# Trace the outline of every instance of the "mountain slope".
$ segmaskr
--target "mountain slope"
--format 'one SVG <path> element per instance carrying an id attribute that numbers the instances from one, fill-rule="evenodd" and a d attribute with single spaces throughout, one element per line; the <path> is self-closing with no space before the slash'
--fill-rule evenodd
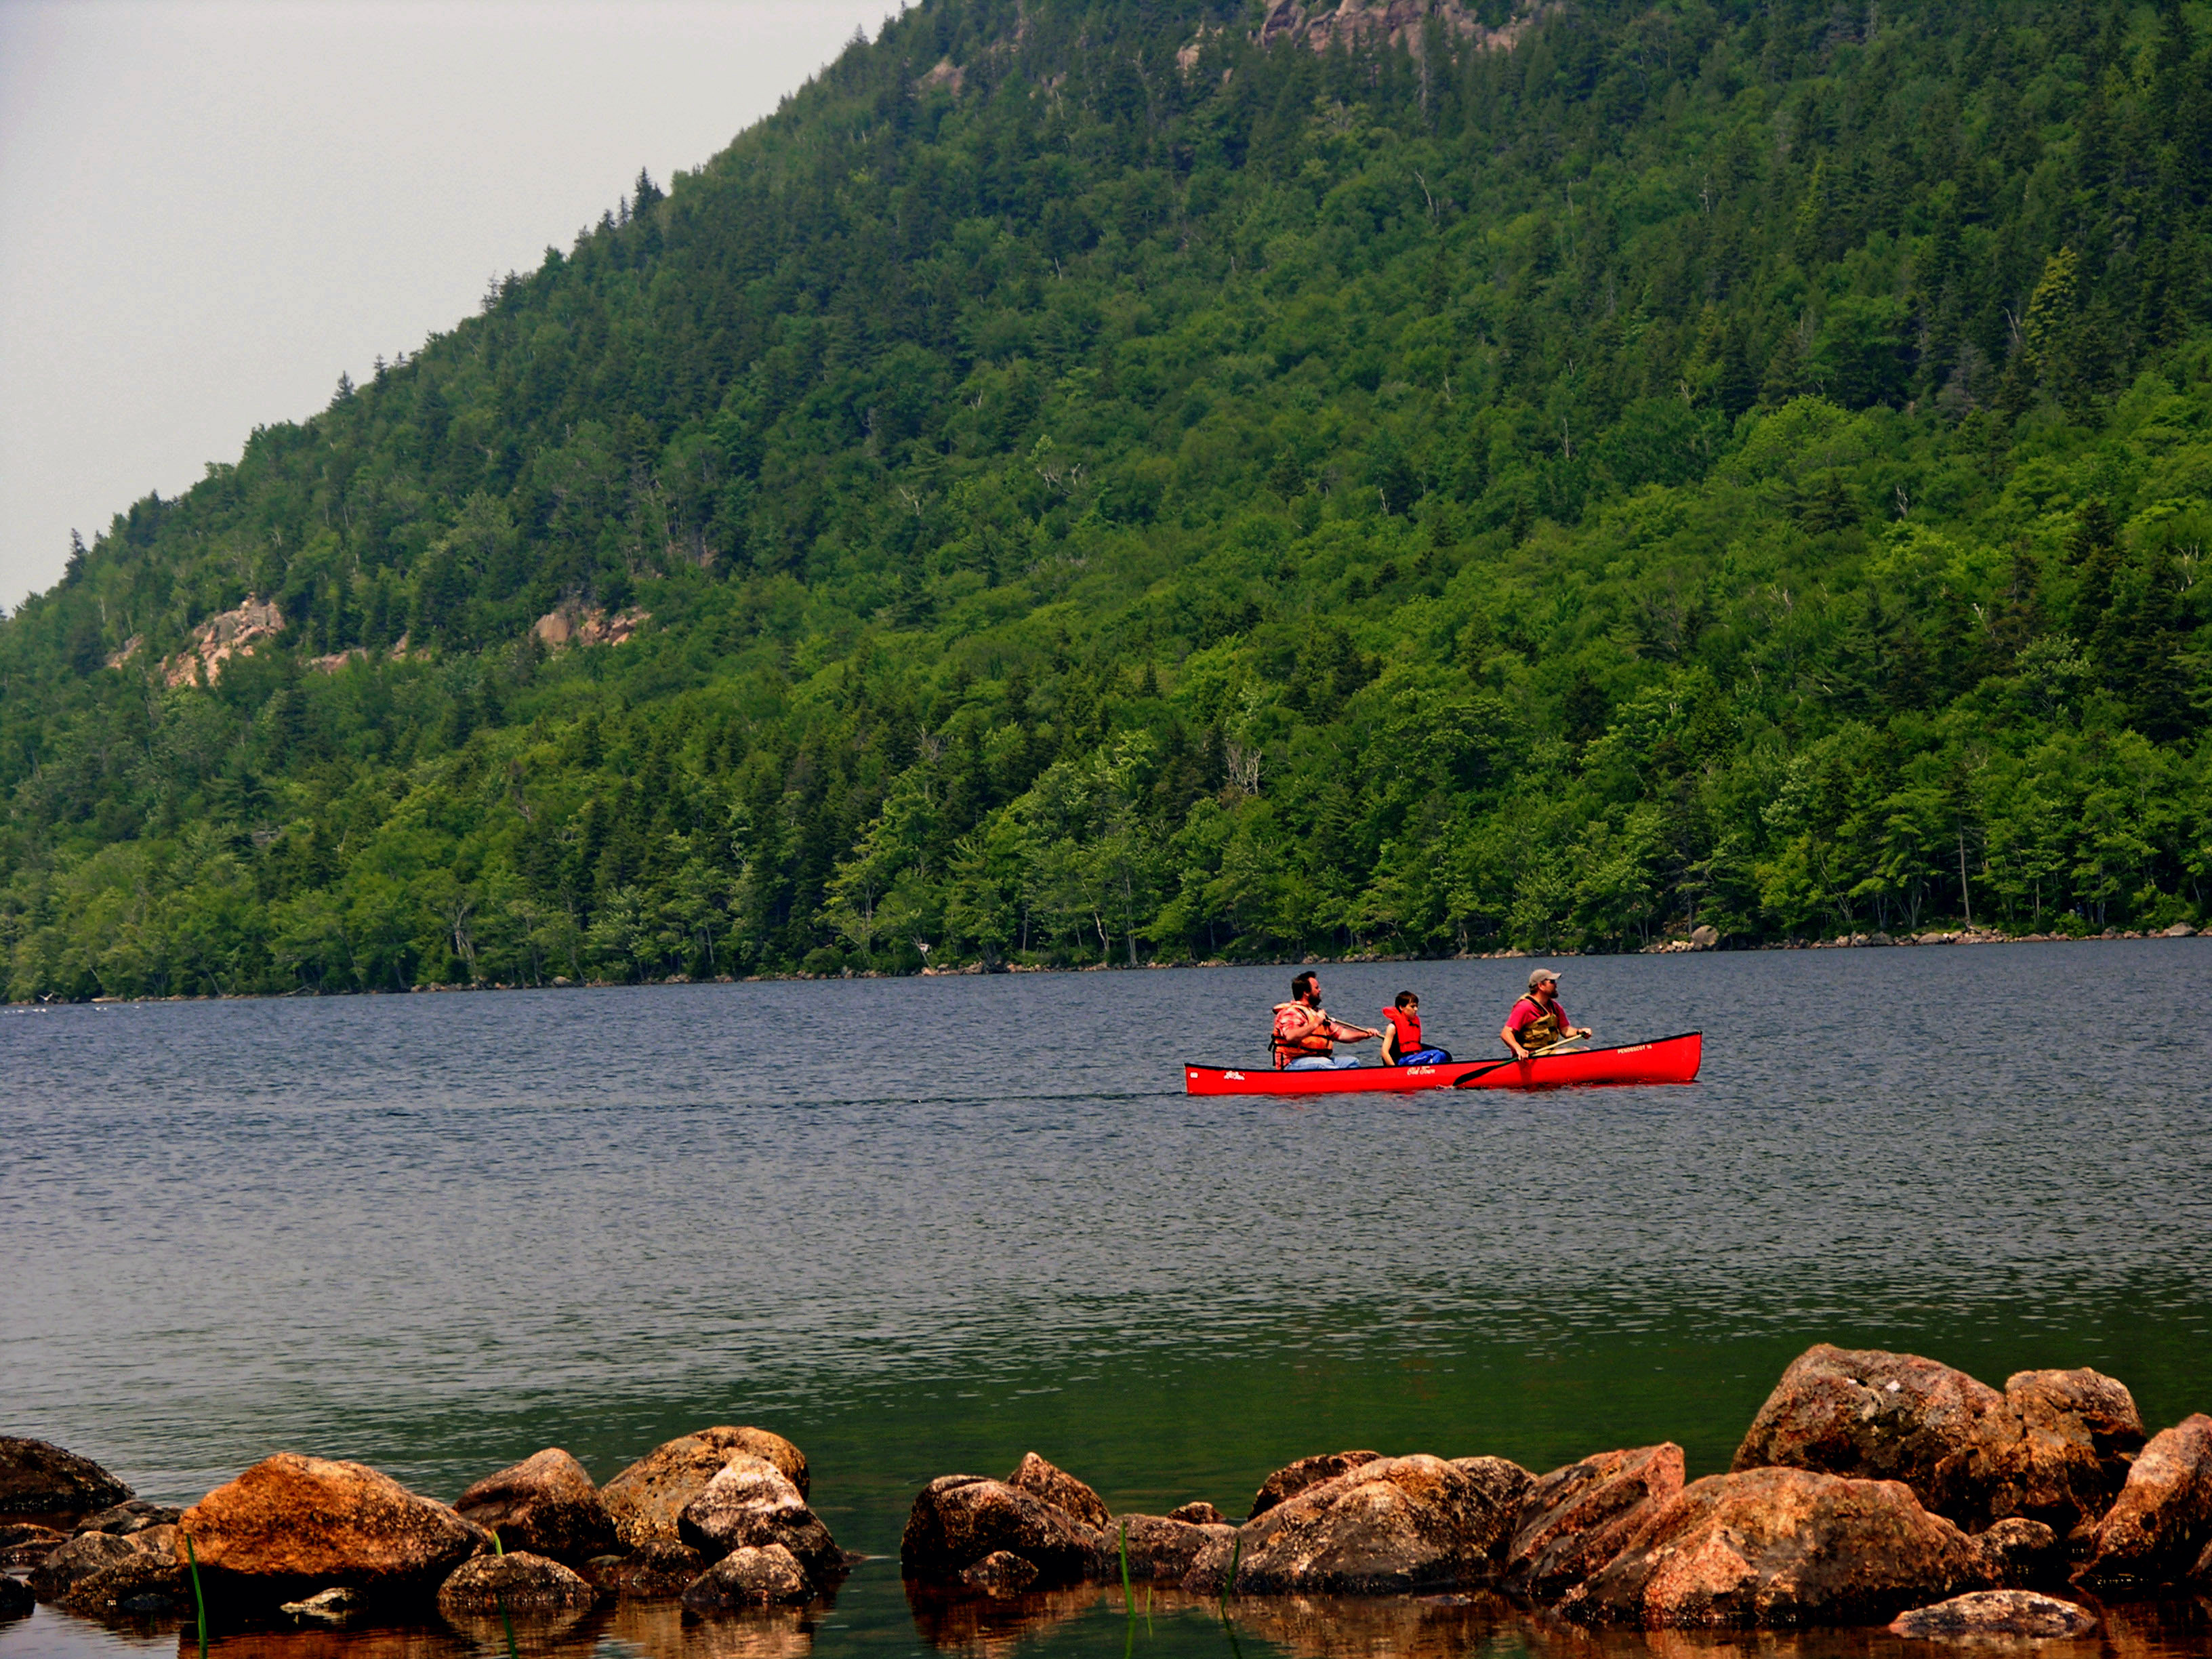
<path id="1" fill-rule="evenodd" d="M 143 501 L 0 630 L 0 934 L 18 998 L 919 965 L 921 960 L 1152 960 L 1356 949 L 1628 947 L 1701 921 L 1744 939 L 1957 916 L 2090 929 L 2203 916 L 2212 847 L 2206 586 L 2197 580 L 2212 493 L 2212 339 L 2203 282 L 2212 176 L 2212 56 L 2189 9 L 2025 4 L 1321 7 L 931 0 L 663 196 L 648 180 L 573 249 L 488 294 L 483 311 L 297 425 L 269 428 L 180 501 Z"/>

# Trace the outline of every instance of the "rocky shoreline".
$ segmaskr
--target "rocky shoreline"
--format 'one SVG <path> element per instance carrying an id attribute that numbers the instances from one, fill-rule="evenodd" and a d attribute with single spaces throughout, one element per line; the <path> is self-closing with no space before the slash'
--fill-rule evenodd
<path id="1" fill-rule="evenodd" d="M 959 1473 L 934 1479 L 915 1498 L 898 1552 L 909 1601 L 925 1632 L 989 1620 L 989 1607 L 1127 1583 L 1272 1619 L 1313 1597 L 1419 1599 L 1421 1606 L 1493 1604 L 1579 1628 L 1708 1629 L 1878 1626 L 1917 1639 L 2082 1635 L 2131 1598 L 2212 1593 L 2212 1417 L 2200 1413 L 2149 1434 L 2124 1384 L 2089 1370 L 2018 1372 L 1999 1389 L 1920 1356 L 1820 1346 L 1791 1364 L 1750 1426 L 1727 1473 L 1690 1481 L 1675 1443 L 1606 1450 L 1540 1474 L 1496 1456 L 1340 1451 L 1302 1458 L 1267 1477 L 1239 1522 L 1199 1498 L 1164 1515 L 1115 1514 L 1094 1489 L 1032 1451 L 1004 1480 Z M 182 1619 L 199 1604 L 222 1626 L 441 1619 L 461 1630 L 486 1617 L 568 1626 L 606 1604 L 675 1602 L 687 1620 L 828 1604 L 855 1563 L 809 1504 L 811 1470 L 798 1446 L 759 1427 L 714 1426 L 662 1444 L 599 1486 L 567 1451 L 550 1447 L 441 1503 L 362 1464 L 279 1452 L 180 1510 L 149 1504 L 96 1464 L 44 1442 L 0 1437 L 0 1619 L 41 1603 L 94 1620 Z"/>

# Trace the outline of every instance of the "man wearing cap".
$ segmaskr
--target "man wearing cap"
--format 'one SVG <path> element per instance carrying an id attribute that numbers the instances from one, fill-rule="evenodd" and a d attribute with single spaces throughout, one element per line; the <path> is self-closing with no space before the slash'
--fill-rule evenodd
<path id="1" fill-rule="evenodd" d="M 1529 973 L 1527 994 L 1515 1003 L 1499 1035 L 1519 1060 L 1529 1060 L 1532 1051 L 1546 1048 L 1567 1041 L 1594 1035 L 1589 1028 L 1574 1027 L 1557 998 L 1558 974 L 1552 969 L 1539 968 Z"/>

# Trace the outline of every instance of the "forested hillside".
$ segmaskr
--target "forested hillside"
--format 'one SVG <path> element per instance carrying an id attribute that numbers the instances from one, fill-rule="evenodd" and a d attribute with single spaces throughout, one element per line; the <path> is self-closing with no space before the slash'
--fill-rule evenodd
<path id="1" fill-rule="evenodd" d="M 140 501 L 0 628 L 0 946 L 16 999 L 855 969 L 963 962 L 1127 962 L 1499 947 L 1625 949 L 1709 922 L 1731 944 L 1954 918 L 2076 931 L 2204 919 L 2212 899 L 2212 605 L 2202 557 L 2212 520 L 2212 15 L 2177 0 L 1401 0 L 1337 10 L 1185 0 L 925 0 L 665 194 L 641 175 L 617 209 L 457 325 L 296 424 L 266 428 L 182 499 Z"/>

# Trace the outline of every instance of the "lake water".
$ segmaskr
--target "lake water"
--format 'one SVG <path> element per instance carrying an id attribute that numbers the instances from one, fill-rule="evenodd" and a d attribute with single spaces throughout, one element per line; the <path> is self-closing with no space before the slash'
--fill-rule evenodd
<path id="1" fill-rule="evenodd" d="M 1346 1447 L 1506 1455 L 1540 1470 L 1605 1447 L 1676 1439 L 1695 1475 L 1720 1469 L 1782 1367 L 1814 1340 L 1917 1350 L 1997 1382 L 2021 1367 L 2093 1365 L 2127 1382 L 2154 1429 L 2212 1401 L 2212 939 L 1580 959 L 1565 964 L 1562 1000 L 1604 1042 L 1704 1029 L 1706 1069 L 1691 1088 L 1271 1101 L 1185 1097 L 1178 1061 L 1256 1062 L 1290 969 L 1212 969 L 8 1010 L 2 1015 L 0 1425 L 93 1455 L 149 1497 L 183 1503 L 276 1449 L 363 1460 L 439 1497 L 547 1444 L 565 1445 L 601 1479 L 663 1439 L 713 1422 L 772 1427 L 809 1454 L 816 1507 L 847 1547 L 891 1555 L 913 1493 L 942 1472 L 1004 1474 L 1034 1448 L 1133 1510 L 1205 1498 L 1240 1516 L 1261 1476 L 1294 1456 Z M 683 1625 L 668 1608 L 599 1616 L 564 1651 L 787 1653 L 1225 1649 L 1210 1610 L 1167 1607 L 1130 1632 L 1115 1593 L 978 1617 L 908 1607 L 893 1561 L 873 1561 L 811 1619 Z M 1516 1651 L 1556 1639 L 1493 1608 L 1421 1607 L 1241 1613 L 1231 1633 L 1256 1653 Z M 1431 1040 L 1481 1056 L 1529 963 L 1459 962 L 1322 968 L 1329 1006 L 1364 1024 L 1402 987 L 1419 990 Z M 0 1659 L 176 1645 L 173 1632 L 112 1632 L 44 1610 L 0 1628 Z M 2202 1618 L 2166 1608 L 2131 1651 L 2212 1651 Z M 331 1659 L 371 1659 L 381 1638 L 289 1638 Z M 410 1656 L 469 1648 L 459 1635 L 391 1636 Z"/>

